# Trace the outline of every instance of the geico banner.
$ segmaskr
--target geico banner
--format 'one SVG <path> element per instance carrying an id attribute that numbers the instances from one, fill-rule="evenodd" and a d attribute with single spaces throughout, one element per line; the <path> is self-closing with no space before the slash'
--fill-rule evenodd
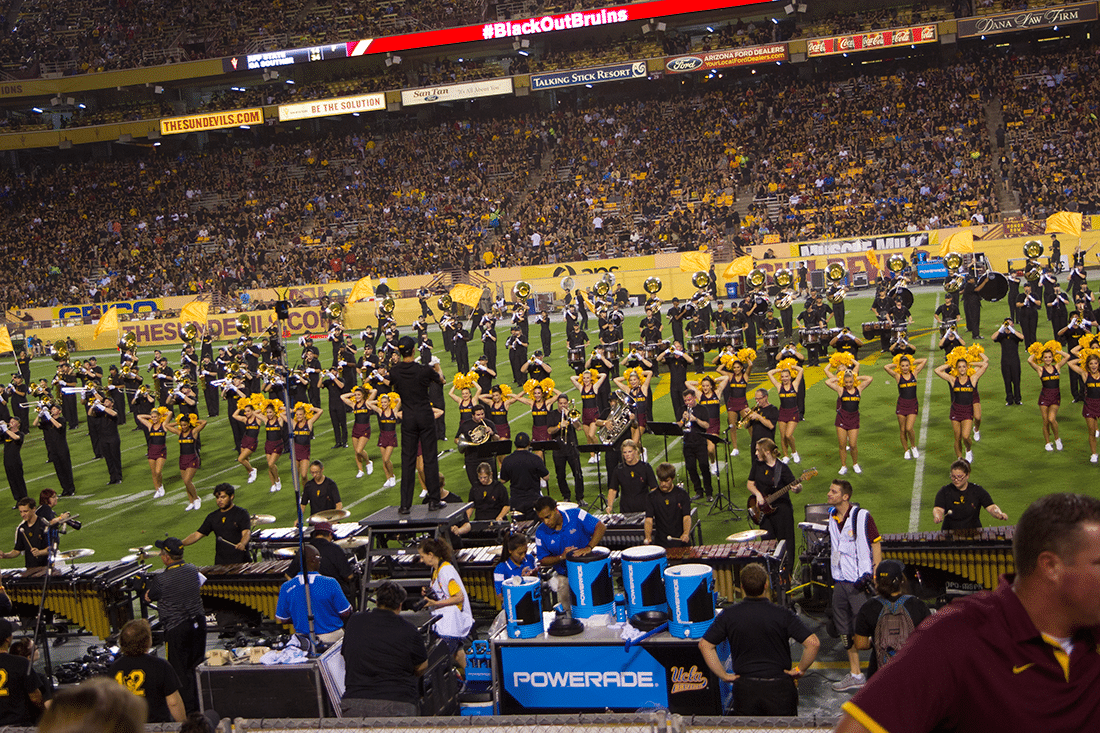
<path id="1" fill-rule="evenodd" d="M 182 343 L 179 333 L 185 322 L 177 320 L 160 319 L 147 321 L 129 321 L 121 324 L 122 333 L 132 332 L 135 336 L 138 344 L 167 344 Z M 324 319 L 320 308 L 291 308 L 288 320 L 282 322 L 283 330 L 295 335 L 312 332 L 319 332 L 327 329 L 327 320 Z M 237 327 L 237 319 L 241 314 L 224 314 L 209 319 L 205 328 L 215 341 L 235 339 L 239 334 Z M 257 339 L 274 320 L 275 314 L 273 310 L 249 312 L 253 337 Z M 200 332 L 205 331 L 200 323 Z"/>
<path id="2" fill-rule="evenodd" d="M 784 43 L 719 50 L 665 58 L 665 70 L 670 73 L 685 73 L 782 61 L 788 60 L 788 46 Z"/>
<path id="3" fill-rule="evenodd" d="M 263 124 L 264 120 L 263 108 L 248 108 L 248 109 L 225 111 L 169 118 L 160 120 L 161 135 L 179 134 L 205 130 L 234 127 L 244 125 Z"/>
<path id="4" fill-rule="evenodd" d="M 930 245 L 928 232 L 910 234 L 839 240 L 832 240 L 812 242 L 792 245 L 792 256 L 805 257 L 840 255 L 877 250 L 888 250 L 905 249 Z"/>
<path id="5" fill-rule="evenodd" d="M 807 57 L 815 57 L 906 45 L 932 43 L 938 39 L 936 24 L 893 29 L 807 40 Z"/>
<path id="6" fill-rule="evenodd" d="M 532 90 L 540 90 L 580 85 L 644 78 L 648 76 L 647 62 L 639 61 L 616 65 L 543 74 L 537 74 L 530 77 Z"/>
<path id="7" fill-rule="evenodd" d="M 494 79 L 467 83 L 403 90 L 401 96 L 403 106 L 411 106 L 511 94 L 513 90 L 512 79 L 508 78 Z"/>
<path id="8" fill-rule="evenodd" d="M 313 101 L 278 106 L 278 119 L 282 122 L 330 116 L 334 116 L 373 111 L 384 110 L 386 106 L 384 94 L 380 93 L 368 94 Z"/>
<path id="9" fill-rule="evenodd" d="M 1098 20 L 1097 2 L 1087 2 L 1053 7 L 961 19 L 957 21 L 957 33 L 959 38 L 971 37 L 1045 28 Z"/>
<path id="10" fill-rule="evenodd" d="M 574 276 L 588 274 L 596 274 L 626 270 L 643 270 L 655 268 L 654 256 L 650 255 L 632 258 L 621 258 L 587 261 L 571 262 L 549 265 L 543 265 L 521 266 L 520 271 L 521 279 L 535 279 L 540 278 Z"/>
<path id="11" fill-rule="evenodd" d="M 100 314 L 106 313 L 111 307 L 117 307 L 119 314 L 126 314 L 145 315 L 162 310 L 166 307 L 162 299 L 141 299 L 143 300 L 114 301 L 98 304 L 57 306 L 52 309 L 51 319 L 89 318 L 98 309 Z"/>

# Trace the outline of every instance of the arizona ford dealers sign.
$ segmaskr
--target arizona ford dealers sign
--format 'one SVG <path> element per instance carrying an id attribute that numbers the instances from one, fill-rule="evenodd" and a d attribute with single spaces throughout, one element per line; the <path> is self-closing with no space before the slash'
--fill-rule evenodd
<path id="1" fill-rule="evenodd" d="M 788 60 L 787 44 L 770 44 L 766 45 L 721 50 L 689 55 L 670 57 L 665 60 L 665 70 L 669 73 L 685 73 L 781 61 Z"/>

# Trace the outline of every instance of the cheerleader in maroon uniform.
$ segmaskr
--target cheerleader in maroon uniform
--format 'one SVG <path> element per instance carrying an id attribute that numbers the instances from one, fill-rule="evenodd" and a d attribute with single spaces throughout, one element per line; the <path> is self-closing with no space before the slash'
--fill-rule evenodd
<path id="1" fill-rule="evenodd" d="M 249 458 L 258 446 L 259 429 L 261 424 L 257 416 L 251 400 L 247 398 L 240 398 L 238 402 L 238 406 L 230 418 L 243 424 L 243 433 L 241 437 L 241 446 L 237 462 L 248 471 L 247 483 L 253 483 L 257 476 L 257 470 L 251 463 Z"/>
<path id="2" fill-rule="evenodd" d="M 740 420 L 748 414 L 749 408 L 747 401 L 748 378 L 751 372 L 752 361 L 743 361 L 732 354 L 724 354 L 718 359 L 717 370 L 721 375 L 729 378 L 725 392 L 726 401 L 728 430 L 730 437 L 730 452 L 733 457 L 739 455 L 737 436 L 737 426 Z"/>
<path id="3" fill-rule="evenodd" d="M 400 405 L 400 397 L 395 393 L 384 393 L 366 401 L 367 406 L 378 416 L 379 428 L 379 437 L 378 444 L 385 473 L 387 477 L 382 488 L 397 486 L 392 459 L 393 450 L 398 446 L 397 433 L 397 425 L 401 420 Z"/>
<path id="4" fill-rule="evenodd" d="M 291 428 L 291 437 L 294 443 L 293 456 L 296 461 L 301 483 L 305 483 L 309 475 L 310 456 L 314 425 L 324 411 L 310 403 L 300 402 L 294 406 L 293 421 Z"/>
<path id="5" fill-rule="evenodd" d="M 896 406 L 896 413 L 902 445 L 905 449 L 904 456 L 906 460 L 919 457 L 919 452 L 916 443 L 915 422 L 918 411 L 917 390 L 917 377 L 927 363 L 927 359 L 914 359 L 911 355 L 897 354 L 892 362 L 885 365 L 884 370 L 898 382 L 898 396 Z"/>
<path id="6" fill-rule="evenodd" d="M 269 492 L 274 493 L 281 490 L 281 481 L 277 463 L 279 456 L 285 452 L 287 439 L 286 432 L 287 423 L 281 400 L 269 400 L 265 407 L 263 416 L 259 418 L 265 434 L 265 455 L 269 473 L 270 487 Z"/>
<path id="7" fill-rule="evenodd" d="M 600 416 L 600 411 L 598 401 L 598 393 L 607 378 L 607 374 L 601 373 L 594 369 L 584 370 L 580 375 L 570 377 L 571 381 L 578 390 L 581 400 L 581 418 L 583 430 L 589 444 L 598 442 L 596 435 L 597 427 L 596 422 Z M 587 463 L 597 463 L 599 459 L 599 454 L 593 451 Z"/>
<path id="8" fill-rule="evenodd" d="M 498 440 L 509 440 L 511 436 L 508 418 L 508 409 L 518 398 L 512 393 L 507 385 L 496 385 L 492 387 L 489 395 L 480 395 L 479 400 L 486 405 L 489 421 Z M 498 463 L 503 461 L 503 456 L 498 456 Z M 506 387 L 509 391 L 506 395 L 505 391 Z"/>
<path id="9" fill-rule="evenodd" d="M 1055 340 L 1044 344 L 1037 342 L 1028 347 L 1028 363 L 1036 372 L 1040 378 L 1041 386 L 1038 402 L 1043 421 L 1042 428 L 1046 451 L 1063 450 L 1057 417 L 1060 406 L 1060 374 L 1056 363 L 1069 356 Z M 1055 440 L 1052 445 L 1051 434 Z"/>
<path id="10" fill-rule="evenodd" d="M 154 491 L 153 498 L 159 498 L 165 495 L 163 477 L 163 467 L 165 463 L 167 454 L 166 445 L 166 425 L 172 414 L 168 408 L 160 407 L 147 414 L 135 414 L 136 419 L 144 429 L 147 443 L 147 457 L 154 485 Z"/>
<path id="11" fill-rule="evenodd" d="M 853 471 L 857 474 L 861 474 L 862 470 L 858 462 L 858 435 L 860 424 L 859 406 L 863 390 L 872 382 L 872 377 L 858 375 L 858 361 L 854 370 L 847 370 L 839 377 L 831 371 L 831 365 L 826 365 L 824 371 L 827 376 L 826 385 L 838 394 L 835 425 L 842 465 L 838 471 L 838 475 L 844 475 L 848 472 L 847 455 L 851 454 Z"/>
<path id="12" fill-rule="evenodd" d="M 792 460 L 796 463 L 800 463 L 800 459 L 794 439 L 794 433 L 799 421 L 798 396 L 799 388 L 802 382 L 804 371 L 799 367 L 793 365 L 787 368 L 769 370 L 768 375 L 769 379 L 777 390 L 779 401 L 779 412 L 777 422 L 777 426 L 784 454 L 781 460 L 786 463 Z"/>
<path id="13" fill-rule="evenodd" d="M 179 466 L 181 475 L 189 500 L 185 511 L 197 510 L 201 508 L 201 500 L 195 488 L 193 480 L 195 473 L 201 465 L 198 442 L 199 434 L 208 422 L 198 419 L 194 413 L 186 415 L 180 415 L 176 425 L 166 424 L 165 429 L 177 435 L 180 449 Z"/>
<path id="14" fill-rule="evenodd" d="M 365 387 L 357 386 L 349 393 L 341 395 L 340 399 L 346 405 L 349 412 L 353 415 L 352 442 L 357 469 L 356 479 L 373 473 L 374 468 L 367 449 L 367 444 L 371 435 L 371 418 L 374 413 L 367 404 L 367 391 Z"/>
<path id="15" fill-rule="evenodd" d="M 686 387 L 694 391 L 696 395 L 696 406 L 694 412 L 696 416 L 708 422 L 707 434 L 719 436 L 721 403 L 719 395 L 729 381 L 728 377 L 722 376 L 716 381 L 708 375 L 697 381 L 693 380 L 686 381 Z M 716 442 L 708 440 L 708 453 L 709 467 L 712 474 L 718 475 L 718 469 L 716 451 Z"/>
<path id="16" fill-rule="evenodd" d="M 642 461 L 647 461 L 647 454 L 645 449 L 642 445 L 642 438 L 646 432 L 649 416 L 648 411 L 650 387 L 653 372 L 636 367 L 627 369 L 625 376 L 613 378 L 614 383 L 635 401 L 635 420 L 631 428 L 632 433 L 631 437 L 642 451 Z"/>
<path id="17" fill-rule="evenodd" d="M 530 397 L 523 395 L 518 396 L 517 400 L 531 406 L 532 422 L 532 431 L 531 436 L 532 442 L 549 441 L 549 416 L 550 406 L 557 394 L 557 390 L 551 387 L 548 394 L 540 383 L 536 383 L 530 390 Z M 542 459 L 544 451 L 538 450 L 533 452 Z"/>
<path id="18" fill-rule="evenodd" d="M 981 360 L 972 370 L 966 357 L 959 357 L 954 364 L 946 363 L 934 369 L 937 376 L 949 383 L 951 392 L 951 408 L 950 415 L 954 436 L 954 449 L 957 458 L 963 458 L 972 463 L 973 459 L 971 436 L 975 414 L 974 405 L 978 382 L 988 367 L 988 357 L 982 353 Z"/>
<path id="19" fill-rule="evenodd" d="M 471 419 L 473 408 L 481 396 L 481 386 L 475 381 L 473 391 L 468 387 L 462 388 L 460 393 L 456 395 L 456 387 L 453 383 L 448 394 L 454 402 L 458 405 L 459 415 L 459 425 Z"/>
<path id="20" fill-rule="evenodd" d="M 1081 376 L 1084 382 L 1084 402 L 1082 414 L 1086 421 L 1091 452 L 1090 463 L 1098 463 L 1097 442 L 1097 428 L 1100 417 L 1100 352 L 1094 349 L 1082 349 L 1079 345 L 1072 350 L 1079 354 L 1084 351 L 1084 367 L 1081 366 L 1081 356 L 1068 362 L 1068 367 Z"/>

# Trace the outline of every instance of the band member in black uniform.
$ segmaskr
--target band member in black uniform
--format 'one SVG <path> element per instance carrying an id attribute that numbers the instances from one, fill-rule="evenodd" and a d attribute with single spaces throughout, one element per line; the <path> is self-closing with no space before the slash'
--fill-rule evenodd
<path id="1" fill-rule="evenodd" d="M 680 414 L 679 422 L 684 431 L 682 446 L 686 470 L 695 493 L 692 499 L 697 501 L 705 498 L 708 502 L 713 499 L 713 491 L 708 463 L 708 439 L 705 437 L 710 424 L 697 412 L 696 393 L 693 389 L 684 389 L 681 394 L 681 401 L 684 407 Z"/>
<path id="2" fill-rule="evenodd" d="M 615 364 L 607 357 L 605 348 L 602 344 L 598 344 L 586 362 L 585 369 L 594 369 L 606 378 L 597 387 L 597 403 L 601 414 L 607 410 L 611 393 L 610 384 Z"/>
<path id="3" fill-rule="evenodd" d="M 544 360 L 544 355 L 542 350 L 536 350 L 531 358 L 522 365 L 520 371 L 528 378 L 540 382 L 544 379 L 550 376 L 553 370 L 549 363 Z"/>
<path id="4" fill-rule="evenodd" d="M 787 464 L 779 460 L 779 448 L 771 439 L 764 437 L 757 442 L 754 449 L 756 459 L 754 463 L 747 482 L 747 488 L 755 499 L 758 509 L 765 506 L 765 497 L 793 484 L 791 491 L 797 493 L 801 491 L 801 484 L 796 484 L 796 478 Z M 789 493 L 785 493 L 768 505 L 774 512 L 762 515 L 759 523 L 760 528 L 767 531 L 766 538 L 786 541 L 788 547 L 795 547 L 795 534 L 793 506 Z M 785 553 L 783 565 L 784 572 L 789 575 L 793 565 L 794 553 Z"/>
<path id="5" fill-rule="evenodd" d="M 1006 392 L 1006 406 L 1019 405 L 1023 403 L 1020 392 L 1021 386 L 1021 369 L 1019 353 L 1019 346 L 1023 339 L 1022 335 L 1015 330 L 1012 319 L 1006 319 L 998 330 L 990 338 L 1001 346 L 1001 373 Z"/>
<path id="6" fill-rule="evenodd" d="M 483 349 L 483 353 L 487 356 L 489 365 L 493 370 L 497 370 L 497 336 L 495 327 L 496 321 L 491 315 L 484 315 L 481 320 L 479 327 Z"/>
<path id="7" fill-rule="evenodd" d="M 1052 293 L 1052 298 L 1047 302 L 1050 321 L 1054 335 L 1057 339 L 1061 332 L 1068 324 L 1068 316 L 1067 305 L 1070 301 L 1068 295 L 1058 287 L 1054 286 Z"/>
<path id="8" fill-rule="evenodd" d="M 535 321 L 540 325 L 540 337 L 543 353 L 548 357 L 552 354 L 551 347 L 552 343 L 550 321 L 548 312 L 545 309 L 540 311 Z"/>
<path id="9" fill-rule="evenodd" d="M 583 473 L 578 448 L 577 426 L 581 424 L 580 416 L 570 417 L 571 405 L 567 395 L 560 393 L 557 397 L 557 410 L 551 413 L 548 432 L 552 439 L 559 443 L 559 447 L 553 451 L 553 457 L 559 490 L 566 501 L 571 501 L 574 495 L 578 504 L 585 507 Z M 567 465 L 572 475 L 573 481 L 573 493 L 569 488 L 566 471 Z"/>
<path id="10" fill-rule="evenodd" d="M 249 398 L 249 394 L 244 385 L 244 380 L 239 377 L 230 377 L 226 376 L 221 386 L 223 398 L 227 401 L 227 410 L 231 416 L 237 410 L 240 400 Z M 230 425 L 236 452 L 240 452 L 242 448 L 241 440 L 244 433 L 243 424 L 236 420 L 230 419 Z"/>
<path id="11" fill-rule="evenodd" d="M 210 357 L 204 357 L 199 368 L 199 379 L 207 411 L 209 417 L 217 417 L 220 413 L 220 395 L 217 386 L 211 383 L 220 377 Z"/>
<path id="12" fill-rule="evenodd" d="M 528 358 L 527 351 L 528 344 L 523 340 L 522 335 L 518 327 L 513 327 L 510 335 L 506 342 L 506 348 L 509 354 L 509 361 L 512 369 L 513 377 L 513 382 L 517 385 L 522 385 L 524 380 L 521 370 L 521 368 Z"/>
<path id="13" fill-rule="evenodd" d="M 54 468 L 58 482 L 62 489 L 62 496 L 71 496 L 76 494 L 71 457 L 66 437 L 67 430 L 61 410 L 56 404 L 40 411 L 35 421 L 35 426 L 42 430 L 47 449 L 47 453 Z"/>
<path id="14" fill-rule="evenodd" d="M 30 374 L 30 366 L 31 358 L 27 351 L 24 349 L 19 351 L 16 361 L 18 370 L 22 374 L 23 380 L 25 384 L 30 384 L 31 379 Z"/>
<path id="15" fill-rule="evenodd" d="M 779 350 L 779 337 L 781 329 L 785 331 L 789 331 L 789 328 L 782 326 L 773 312 L 769 309 L 760 325 L 761 336 L 763 340 L 763 350 L 766 357 L 766 364 L 767 368 L 774 368 L 776 361 L 776 356 Z"/>
<path id="16" fill-rule="evenodd" d="M 694 359 L 684 351 L 682 341 L 676 340 L 671 347 L 656 357 L 656 361 L 665 363 L 669 373 L 670 397 L 673 409 L 673 415 L 683 415 L 685 404 L 682 398 L 683 392 L 686 388 L 686 379 L 689 365 L 694 364 Z"/>
<path id="17" fill-rule="evenodd" d="M 756 320 L 755 318 L 759 305 L 753 296 L 748 296 L 741 301 L 738 317 L 733 321 L 733 326 L 739 326 L 743 329 L 745 344 L 750 348 L 756 349 L 757 345 L 756 330 Z"/>
<path id="18" fill-rule="evenodd" d="M 835 299 L 836 294 L 839 292 L 840 288 L 836 286 L 831 286 L 827 292 L 829 301 L 832 305 L 832 313 L 835 326 L 839 328 L 845 328 L 846 309 L 845 308 L 844 297 Z"/>
<path id="19" fill-rule="evenodd" d="M 464 372 L 469 371 L 469 354 L 468 345 L 470 338 L 470 334 L 460 322 L 454 322 L 451 331 L 450 341 L 452 357 L 459 372 Z"/>
<path id="20" fill-rule="evenodd" d="M 469 413 L 461 418 L 459 429 L 454 441 L 458 445 L 475 442 L 475 430 L 480 427 L 492 431 L 489 440 L 495 440 L 496 436 L 487 418 L 487 410 L 484 404 L 475 404 Z M 481 458 L 476 447 L 470 447 L 463 452 L 465 470 L 471 486 L 478 484 L 477 472 L 479 466 L 485 459 Z"/>
<path id="21" fill-rule="evenodd" d="M 575 304 L 578 316 L 580 319 L 582 330 L 587 331 L 589 318 L 587 309 L 584 298 L 583 298 L 581 289 L 577 288 L 575 291 Z"/>
<path id="22" fill-rule="evenodd" d="M 1017 314 L 1025 343 L 1030 344 L 1037 341 L 1038 313 L 1040 302 L 1033 293 L 1033 285 L 1029 282 L 1024 282 L 1024 289 L 1017 302 Z"/>
<path id="23" fill-rule="evenodd" d="M 646 306 L 645 310 L 646 316 L 640 321 L 640 337 L 643 343 L 647 344 L 651 344 L 661 341 L 662 325 L 659 317 L 652 306 Z"/>
<path id="24" fill-rule="evenodd" d="M 973 464 L 971 434 L 975 418 L 974 397 L 978 387 L 978 381 L 988 368 L 988 357 L 983 354 L 981 362 L 975 365 L 973 375 L 969 373 L 969 364 L 965 358 L 958 359 L 955 364 L 945 363 L 935 368 L 935 374 L 948 383 L 951 391 L 951 410 L 950 415 L 954 436 L 954 449 L 957 458 L 964 458 Z"/>
<path id="25" fill-rule="evenodd" d="M 622 348 L 623 336 L 621 329 L 614 320 L 608 320 L 601 325 L 599 332 L 599 339 L 600 343 L 604 348 L 604 354 L 611 363 L 611 373 L 612 378 L 619 375 L 619 358 L 611 355 L 621 353 Z"/>
<path id="26" fill-rule="evenodd" d="M 681 307 L 679 299 L 674 297 L 672 300 L 672 305 L 667 312 L 674 340 L 683 343 L 684 341 L 683 320 L 685 316 L 684 308 Z"/>
<path id="27" fill-rule="evenodd" d="M 981 299 L 980 293 L 987 283 L 987 278 L 983 275 L 980 280 L 972 269 L 966 276 L 962 291 L 962 302 L 966 323 L 967 330 L 971 333 L 973 339 L 978 340 L 983 338 L 980 334 Z"/>
<path id="28" fill-rule="evenodd" d="M 110 397 L 106 397 L 101 400 L 97 398 L 92 404 L 88 411 L 89 426 L 95 423 L 98 436 L 98 445 L 100 453 L 104 460 L 109 474 L 109 485 L 121 484 L 123 480 L 120 437 L 118 432 L 119 414 L 114 408 L 114 400 Z"/>
<path id="29" fill-rule="evenodd" d="M 818 310 L 815 304 L 811 303 L 799 314 L 797 318 L 802 324 L 801 329 L 815 329 L 822 328 L 824 324 L 823 314 Z M 820 343 L 806 343 L 808 364 L 811 366 L 817 366 L 822 355 L 822 351 Z"/>
<path id="30" fill-rule="evenodd" d="M 10 413 L 19 419 L 21 433 L 26 434 L 29 423 L 29 408 L 24 406 L 28 401 L 28 386 L 21 372 L 12 373 L 12 379 L 5 391 L 10 401 L 11 406 Z"/>
<path id="31" fill-rule="evenodd" d="M 1007 300 L 1010 317 L 1013 321 L 1018 323 L 1019 319 L 1016 311 L 1020 293 L 1020 286 L 1022 282 L 1022 278 L 1018 271 L 1011 271 L 1005 274 L 1009 285 Z"/>
<path id="32" fill-rule="evenodd" d="M 24 437 L 20 430 L 22 424 L 20 418 L 14 417 L 6 424 L 0 424 L 0 438 L 4 445 L 3 452 L 4 468 L 11 492 L 16 502 L 27 497 L 27 492 L 21 455 Z"/>
<path id="33" fill-rule="evenodd" d="M 958 333 L 956 326 L 949 326 L 940 339 L 938 343 L 939 348 L 943 350 L 945 357 L 955 348 L 966 345 Z"/>
<path id="34" fill-rule="evenodd" d="M 46 567 L 49 563 L 50 547 L 48 522 L 36 513 L 34 499 L 24 497 L 16 504 L 23 522 L 16 527 L 14 546 L 13 550 L 0 552 L 0 558 L 11 559 L 18 557 L 20 553 L 25 552 L 25 568 Z"/>
<path id="35" fill-rule="evenodd" d="M 410 514 L 413 498 L 418 449 L 422 450 L 424 467 L 425 485 L 428 495 L 428 506 L 430 511 L 436 511 L 442 507 L 440 500 L 436 421 L 428 395 L 429 384 L 433 382 L 442 384 L 442 378 L 437 370 L 414 362 L 415 340 L 406 336 L 399 341 L 400 362 L 390 372 L 390 381 L 401 400 L 402 422 L 402 471 L 399 513 Z"/>
<path id="36" fill-rule="evenodd" d="M 724 303 L 721 299 L 716 302 L 716 310 L 713 316 L 713 320 L 715 327 L 715 331 L 718 335 L 724 333 L 733 327 L 733 321 L 731 312 L 724 309 Z"/>
<path id="37" fill-rule="evenodd" d="M 304 358 L 303 366 L 307 379 L 307 390 L 308 402 L 316 408 L 320 408 L 320 384 L 323 368 L 316 352 L 315 348 L 311 348 Z"/>
<path id="38" fill-rule="evenodd" d="M 76 429 L 79 425 L 78 412 L 78 395 L 74 393 L 62 393 L 62 412 L 68 429 Z M 63 362 L 58 368 L 56 379 L 61 387 L 73 388 L 78 386 L 79 378 L 73 371 L 71 365 Z"/>
<path id="39" fill-rule="evenodd" d="M 334 433 L 334 448 L 348 448 L 347 411 L 341 398 L 344 394 L 345 384 L 336 368 L 323 370 L 321 378 L 321 386 L 328 394 L 328 410 Z"/>
<path id="40" fill-rule="evenodd" d="M 171 385 L 174 379 L 174 373 L 166 358 L 162 356 L 156 364 L 153 376 L 154 382 L 157 387 L 157 397 L 159 406 L 167 406 L 169 394 L 171 393 Z"/>

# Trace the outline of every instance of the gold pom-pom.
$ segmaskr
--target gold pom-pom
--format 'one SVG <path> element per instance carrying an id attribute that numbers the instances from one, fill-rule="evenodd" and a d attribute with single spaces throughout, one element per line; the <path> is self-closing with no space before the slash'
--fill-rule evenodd
<path id="1" fill-rule="evenodd" d="M 836 352 L 830 356 L 829 363 L 831 369 L 835 372 L 841 369 L 850 369 L 854 367 L 856 362 L 855 358 L 849 352 Z"/>
<path id="2" fill-rule="evenodd" d="M 528 396 L 533 398 L 533 392 L 535 387 L 540 385 L 533 379 L 529 379 L 523 384 L 522 389 Z"/>
<path id="3" fill-rule="evenodd" d="M 237 401 L 237 409 L 242 410 L 246 407 L 253 407 L 253 401 L 249 398 L 239 398 Z"/>
<path id="4" fill-rule="evenodd" d="M 540 381 L 538 386 L 541 386 L 545 394 L 549 395 L 554 392 L 555 388 L 555 382 L 549 376 Z"/>
<path id="5" fill-rule="evenodd" d="M 502 396 L 506 398 L 513 393 L 512 389 L 510 385 L 506 383 L 499 385 Z"/>
<path id="6" fill-rule="evenodd" d="M 758 353 L 753 348 L 746 347 L 737 351 L 736 356 L 736 360 L 742 363 L 746 368 L 750 367 L 755 360 Z"/>
<path id="7" fill-rule="evenodd" d="M 792 358 L 787 358 L 778 362 L 776 368 L 781 371 L 786 370 L 797 367 L 798 363 L 796 359 Z"/>

